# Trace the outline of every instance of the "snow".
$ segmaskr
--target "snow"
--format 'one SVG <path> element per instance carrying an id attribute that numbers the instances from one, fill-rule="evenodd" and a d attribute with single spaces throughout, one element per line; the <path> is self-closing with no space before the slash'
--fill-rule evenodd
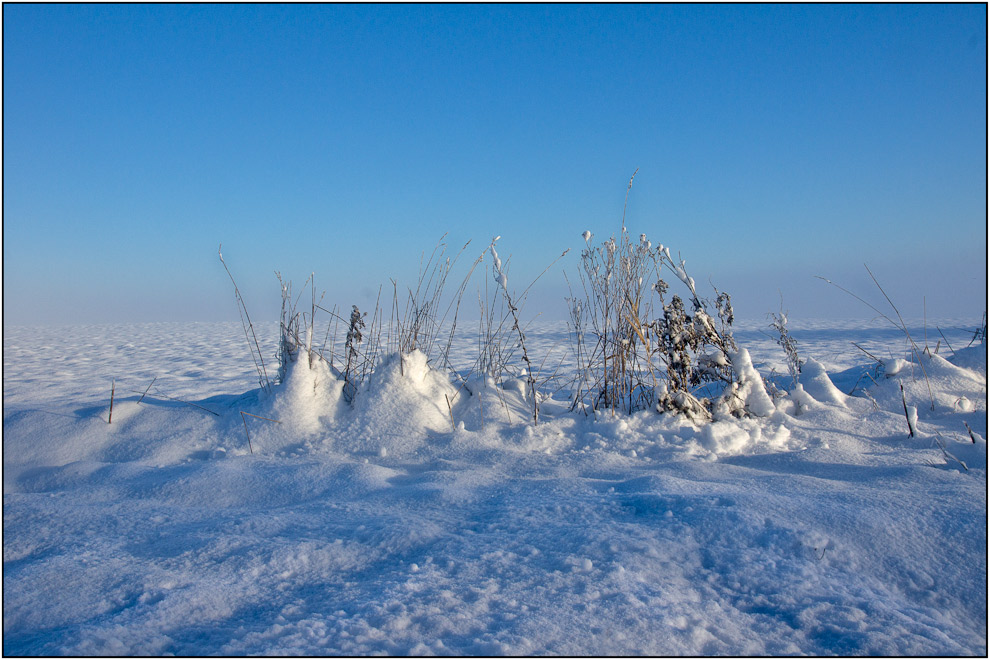
<path id="1" fill-rule="evenodd" d="M 799 384 L 803 390 L 813 401 L 845 407 L 848 397 L 835 386 L 830 379 L 824 366 L 813 358 L 809 358 L 802 365 L 799 380 Z"/>
<path id="2" fill-rule="evenodd" d="M 772 400 L 765 390 L 760 375 L 753 365 L 751 357 L 747 349 L 742 348 L 729 352 L 733 367 L 737 372 L 739 379 L 739 383 L 733 383 L 731 389 L 722 397 L 731 396 L 736 398 L 741 402 L 744 412 L 758 417 L 767 417 L 774 411 L 775 407 Z"/>
<path id="3" fill-rule="evenodd" d="M 13 655 L 987 655 L 986 346 L 966 347 L 965 322 L 941 324 L 954 349 L 914 359 L 902 334 L 865 323 L 813 322 L 788 324 L 804 362 L 797 387 L 786 374 L 785 356 L 760 323 L 736 328 L 733 364 L 747 372 L 738 393 L 750 414 L 697 424 L 675 415 L 570 412 L 566 390 L 542 401 L 540 424 L 534 427 L 525 377 L 501 385 L 477 376 L 463 384 L 430 367 L 421 351 L 389 357 L 348 404 L 333 370 L 302 352 L 270 394 L 261 391 L 240 324 L 157 324 L 4 329 L 4 654 Z M 528 351 L 553 365 L 569 351 L 566 328 L 546 323 L 526 328 Z M 256 324 L 266 358 L 275 353 L 278 324 Z M 477 342 L 467 338 L 451 358 L 461 370 L 476 358 Z M 904 400 L 916 413 L 916 437 L 909 437 Z M 111 381 L 116 380 L 112 424 L 107 424 Z"/>

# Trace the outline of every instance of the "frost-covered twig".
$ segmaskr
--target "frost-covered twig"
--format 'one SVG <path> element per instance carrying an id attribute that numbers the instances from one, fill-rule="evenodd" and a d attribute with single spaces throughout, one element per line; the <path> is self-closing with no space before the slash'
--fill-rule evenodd
<path id="1" fill-rule="evenodd" d="M 344 378 L 345 382 L 348 386 L 347 391 L 348 402 L 351 403 L 356 392 L 356 386 L 352 381 L 352 371 L 359 354 L 356 348 L 363 340 L 362 330 L 366 327 L 364 320 L 365 314 L 361 313 L 357 305 L 352 305 L 352 310 L 345 344 L 346 364 L 344 374 Z"/>
<path id="2" fill-rule="evenodd" d="M 628 200 L 629 194 L 635 177 L 638 172 L 638 166 L 630 178 L 628 184 L 623 207 L 622 222 L 622 233 L 625 233 L 626 229 L 625 222 L 626 211 Z"/>

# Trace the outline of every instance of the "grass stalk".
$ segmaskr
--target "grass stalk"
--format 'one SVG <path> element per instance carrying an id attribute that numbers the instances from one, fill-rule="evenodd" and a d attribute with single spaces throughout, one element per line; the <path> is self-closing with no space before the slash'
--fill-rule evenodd
<path id="1" fill-rule="evenodd" d="M 242 324 L 252 357 L 255 362 L 259 375 L 259 381 L 263 389 L 267 392 L 271 392 L 271 384 L 264 363 L 262 352 L 245 304 L 234 279 L 222 256 L 222 243 L 218 248 L 218 256 L 234 287 L 235 295 Z M 250 347 L 253 339 L 253 349 Z"/>
<path id="2" fill-rule="evenodd" d="M 257 415 L 243 411 L 239 411 L 243 421 L 246 435 L 248 441 L 250 453 L 253 455 L 253 447 L 251 442 L 246 419 L 246 415 L 259 419 L 276 423 L 281 423 L 281 421 L 268 418 Z"/>
<path id="3" fill-rule="evenodd" d="M 898 321 L 896 322 L 876 307 L 859 296 L 826 278 L 820 276 L 816 277 L 832 285 L 863 303 L 893 325 L 903 332 L 912 348 L 912 352 L 923 373 L 929 393 L 931 404 L 931 410 L 935 409 L 934 396 L 928 376 L 922 360 L 922 352 L 912 338 L 900 313 L 868 266 L 863 264 L 869 275 L 897 316 Z"/>
<path id="4" fill-rule="evenodd" d="M 156 388 L 156 395 L 161 397 L 167 399 L 200 409 L 215 416 L 220 416 L 220 414 L 197 404 L 163 394 L 158 390 Z M 128 390 L 134 393 L 139 393 L 135 390 Z"/>
<path id="5" fill-rule="evenodd" d="M 904 392 L 903 384 L 900 384 L 900 390 L 902 397 L 902 402 L 905 416 L 908 424 L 909 430 L 909 437 L 914 438 L 916 435 L 916 430 L 911 418 L 906 401 L 905 390 Z"/>
<path id="6" fill-rule="evenodd" d="M 112 414 L 114 398 L 115 384 L 115 380 L 116 379 L 112 380 L 112 385 L 110 401 L 110 405 L 108 417 L 108 424 L 112 424 Z"/>
<path id="7" fill-rule="evenodd" d="M 456 429 L 452 413 L 452 408 L 450 400 L 447 394 L 444 394 L 448 409 L 449 417 L 452 429 L 452 432 L 456 432 Z"/>
<path id="8" fill-rule="evenodd" d="M 976 438 L 974 432 L 967 422 L 963 421 L 964 424 L 968 432 L 972 442 L 972 444 L 976 444 Z"/>
<path id="9" fill-rule="evenodd" d="M 947 346 L 953 354 L 955 356 L 956 353 L 947 339 L 944 334 L 938 326 L 936 326 L 936 328 L 944 341 L 946 341 Z"/>
<path id="10" fill-rule="evenodd" d="M 143 400 L 145 396 L 152 386 L 157 379 L 157 375 L 149 385 L 139 399 L 137 403 L 139 403 L 140 404 Z"/>
<path id="11" fill-rule="evenodd" d="M 508 307 L 513 319 L 513 328 L 517 334 L 522 354 L 522 358 L 526 365 L 527 382 L 533 402 L 533 421 L 535 427 L 538 423 L 539 413 L 539 402 L 537 396 L 535 379 L 531 362 L 525 344 L 525 337 L 519 322 L 518 309 L 514 303 L 507 287 L 507 279 L 495 246 L 498 238 L 494 238 L 490 246 L 494 264 L 494 274 L 504 296 Z"/>
<path id="12" fill-rule="evenodd" d="M 948 465 L 949 459 L 953 460 L 961 465 L 965 471 L 968 471 L 968 467 L 965 462 L 959 459 L 948 451 L 945 443 L 940 434 L 936 430 L 934 438 L 935 442 L 943 454 L 944 459 Z"/>

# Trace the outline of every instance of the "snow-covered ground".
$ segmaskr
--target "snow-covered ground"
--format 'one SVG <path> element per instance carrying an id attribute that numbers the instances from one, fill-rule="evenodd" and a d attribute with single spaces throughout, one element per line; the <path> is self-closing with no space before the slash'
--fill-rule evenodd
<path id="1" fill-rule="evenodd" d="M 938 322 L 951 349 L 929 321 L 927 344 L 939 354 L 909 363 L 903 332 L 871 322 L 791 324 L 801 357 L 808 360 L 799 390 L 788 383 L 785 359 L 765 323 L 743 325 L 735 334 L 763 376 L 775 369 L 789 395 L 775 399 L 771 416 L 696 426 L 679 417 L 652 413 L 593 417 L 569 412 L 564 392 L 543 404 L 539 426 L 531 425 L 522 380 L 502 390 L 459 388 L 415 354 L 386 361 L 349 406 L 327 370 L 296 367 L 272 395 L 262 393 L 240 324 L 157 324 L 3 329 L 3 652 L 8 655 L 249 655 L 253 654 L 592 655 L 985 655 L 987 651 L 987 346 L 966 348 L 975 319 Z M 530 353 L 566 376 L 570 349 L 564 325 L 542 325 L 527 331 Z M 478 350 L 469 333 L 452 354 L 455 368 L 470 366 Z M 275 354 L 277 324 L 259 326 L 265 357 Z M 910 439 L 900 387 L 917 415 L 917 436 Z"/>

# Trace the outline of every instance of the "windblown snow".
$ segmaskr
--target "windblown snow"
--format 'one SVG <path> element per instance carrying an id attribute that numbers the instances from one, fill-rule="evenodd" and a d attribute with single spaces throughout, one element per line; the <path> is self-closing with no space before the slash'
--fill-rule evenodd
<path id="1" fill-rule="evenodd" d="M 262 391 L 239 324 L 158 324 L 4 329 L 3 513 L 3 650 L 5 655 L 964 655 L 987 654 L 987 345 L 966 347 L 973 322 L 942 324 L 946 340 L 919 357 L 907 349 L 903 333 L 863 324 L 810 324 L 792 331 L 805 362 L 797 383 L 788 378 L 783 353 L 757 324 L 736 333 L 747 417 L 720 416 L 710 424 L 647 411 L 629 415 L 571 410 L 566 388 L 543 400 L 536 427 L 523 378 L 500 384 L 473 375 L 462 385 L 416 351 L 387 358 L 357 392 L 349 392 L 324 362 L 299 358 L 270 393 Z M 569 353 L 566 327 L 547 325 L 528 328 L 529 352 L 554 365 Z M 472 364 L 477 349 L 468 339 L 452 359 L 458 370 Z M 261 327 L 265 356 L 274 355 L 278 325 Z M 917 418 L 909 437 L 908 408 Z"/>

